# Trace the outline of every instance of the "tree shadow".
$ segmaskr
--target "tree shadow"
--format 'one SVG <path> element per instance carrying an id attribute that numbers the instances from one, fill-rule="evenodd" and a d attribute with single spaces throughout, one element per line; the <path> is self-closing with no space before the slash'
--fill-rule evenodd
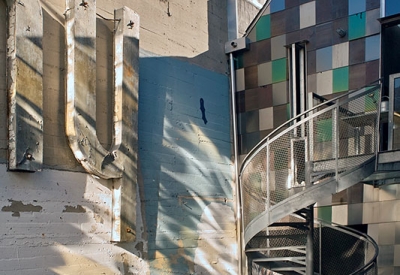
<path id="1" fill-rule="evenodd" d="M 141 208 L 142 227 L 137 242 L 114 245 L 109 242 L 111 226 L 111 182 L 95 179 L 83 173 L 82 169 L 69 148 L 65 134 L 65 56 L 59 52 L 65 52 L 65 35 L 59 10 L 52 10 L 51 5 L 46 5 L 43 9 L 45 35 L 43 40 L 44 58 L 44 163 L 45 171 L 33 174 L 12 173 L 7 181 L 11 185 L 8 190 L 21 187 L 25 193 L 18 194 L 4 193 L 2 202 L 3 206 L 11 204 L 3 198 L 11 198 L 22 203 L 44 207 L 40 212 L 27 212 L 8 222 L 22 229 L 28 224 L 41 224 L 47 219 L 50 226 L 43 226 L 43 237 L 35 237 L 30 246 L 40 248 L 41 264 L 36 268 L 42 268 L 48 274 L 65 274 L 69 272 L 67 268 L 82 263 L 106 274 L 141 274 L 139 268 L 145 269 L 147 260 L 154 274 L 186 274 L 191 273 L 232 274 L 236 272 L 236 239 L 233 186 L 233 169 L 231 157 L 232 143 L 230 134 L 229 81 L 223 71 L 225 58 L 223 46 L 228 37 L 218 37 L 220 29 L 226 27 L 218 25 L 223 15 L 217 14 L 223 1 L 208 0 L 208 12 L 209 51 L 193 58 L 175 56 L 159 57 L 144 51 L 140 55 L 138 165 Z M 111 23 L 98 18 L 97 31 L 97 44 L 105 51 L 98 53 L 98 80 L 97 121 L 107 121 L 97 125 L 100 142 L 108 149 L 111 142 L 112 84 L 112 56 Z M 27 246 L 21 242 L 15 249 L 22 251 Z M 30 183 L 22 188 L 25 182 Z M 65 170 L 73 172 L 59 172 Z"/>

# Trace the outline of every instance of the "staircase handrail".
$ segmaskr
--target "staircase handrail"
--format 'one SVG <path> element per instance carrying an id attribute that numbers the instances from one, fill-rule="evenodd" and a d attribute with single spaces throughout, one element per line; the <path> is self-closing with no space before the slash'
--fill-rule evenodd
<path id="1" fill-rule="evenodd" d="M 299 119 L 306 116 L 306 115 L 315 111 L 319 109 L 324 105 L 329 106 L 334 106 L 333 102 L 350 95 L 360 92 L 360 90 L 367 88 L 367 87 L 373 89 L 380 88 L 381 83 L 380 79 L 371 83 L 365 87 L 355 90 L 349 91 L 349 92 L 323 102 L 315 106 L 292 118 L 279 126 L 270 133 L 254 146 L 247 154 L 244 158 L 240 167 L 239 172 L 239 177 L 242 173 L 242 172 L 248 164 L 249 161 L 269 139 L 277 133 L 278 133 L 287 125 L 291 125 Z M 367 90 L 363 93 L 367 94 L 372 90 Z M 380 97 L 377 103 L 380 107 Z"/>
<path id="2" fill-rule="evenodd" d="M 259 142 L 245 157 L 240 168 L 239 179 L 243 217 L 243 231 L 246 237 L 247 226 L 252 222 L 258 219 L 260 214 L 264 213 L 274 205 L 298 193 L 298 189 L 293 187 L 301 186 L 307 189 L 317 182 L 322 183 L 331 178 L 337 181 L 348 171 L 353 167 L 357 167 L 376 156 L 377 150 L 379 109 L 380 103 L 380 80 L 363 88 L 346 93 L 320 104 L 296 116 L 280 126 Z M 360 142 L 358 146 L 350 144 L 357 138 L 355 132 L 364 126 L 365 131 L 369 131 L 370 146 L 365 146 L 367 137 L 363 137 L 364 146 L 358 153 Z M 324 127 L 328 127 L 331 132 L 324 138 L 325 132 Z M 271 219 L 265 224 L 265 228 L 275 221 Z M 293 165 L 294 159 L 303 163 Z M 345 142 L 345 147 L 340 146 L 339 141 Z M 294 147 L 300 138 L 299 147 Z M 245 170 L 251 162 L 250 170 Z M 296 169 L 301 174 L 293 174 Z M 307 174 L 304 181 L 302 181 L 305 173 Z M 339 151 L 344 148 L 348 151 Z M 288 185 L 284 185 L 286 179 Z"/>

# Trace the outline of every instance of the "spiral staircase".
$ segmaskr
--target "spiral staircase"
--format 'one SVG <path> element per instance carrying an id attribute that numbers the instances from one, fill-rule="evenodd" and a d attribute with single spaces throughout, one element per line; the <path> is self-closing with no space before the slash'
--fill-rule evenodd
<path id="1" fill-rule="evenodd" d="M 365 234 L 337 225 L 328 223 L 314 219 L 314 204 L 363 180 L 375 172 L 376 167 L 377 150 L 379 142 L 380 96 L 380 84 L 374 84 L 327 101 L 301 114 L 282 125 L 264 139 L 246 156 L 240 169 L 239 177 L 240 181 L 244 246 L 246 255 L 249 274 L 377 274 L 376 260 L 378 251 L 376 243 Z"/>

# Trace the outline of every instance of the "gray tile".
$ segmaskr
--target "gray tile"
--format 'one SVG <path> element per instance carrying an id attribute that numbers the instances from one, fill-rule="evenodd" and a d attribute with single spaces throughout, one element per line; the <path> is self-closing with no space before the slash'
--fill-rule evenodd
<path id="1" fill-rule="evenodd" d="M 285 48 L 286 42 L 286 34 L 282 35 L 271 38 L 271 59 L 274 60 L 286 57 L 287 51 L 286 46 Z"/>
<path id="2" fill-rule="evenodd" d="M 363 207 L 362 203 L 357 203 L 359 204 L 350 204 L 348 207 L 348 224 L 351 225 L 362 224 L 363 211 Z"/>
<path id="3" fill-rule="evenodd" d="M 255 132 L 259 130 L 259 111 L 257 110 L 253 110 L 255 111 L 246 112 L 246 133 L 250 133 Z"/>
<path id="4" fill-rule="evenodd" d="M 272 82 L 272 67 L 271 62 L 266 62 L 268 63 L 263 63 L 258 65 L 258 86 L 262 86 L 273 83 Z"/>
<path id="5" fill-rule="evenodd" d="M 392 245 L 389 245 L 385 246 L 379 246 L 379 253 L 380 251 L 378 258 L 378 266 L 383 267 L 389 266 L 393 266 L 394 260 L 394 246 Z"/>
<path id="6" fill-rule="evenodd" d="M 376 34 L 380 32 L 380 24 L 378 20 L 376 19 L 380 18 L 380 9 L 375 9 L 366 12 L 366 36 L 373 35 L 371 34 Z"/>
<path id="7" fill-rule="evenodd" d="M 272 89 L 273 91 L 273 106 L 276 106 L 288 103 L 287 92 L 287 83 L 288 82 L 285 81 L 274 84 Z"/>
<path id="8" fill-rule="evenodd" d="M 400 245 L 395 245 L 394 250 L 394 266 L 400 266 Z"/>
<path id="9" fill-rule="evenodd" d="M 379 225 L 379 230 L 378 245 L 394 245 L 395 243 L 395 223 L 382 223 L 380 224 Z"/>
<path id="10" fill-rule="evenodd" d="M 396 222 L 395 225 L 395 244 L 399 244 L 400 246 L 400 222 Z"/>

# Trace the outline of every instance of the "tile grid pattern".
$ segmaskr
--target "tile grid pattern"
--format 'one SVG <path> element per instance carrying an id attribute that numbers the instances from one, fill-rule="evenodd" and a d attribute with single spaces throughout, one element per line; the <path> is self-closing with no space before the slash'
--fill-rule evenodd
<path id="1" fill-rule="evenodd" d="M 355 89 L 362 87 L 379 78 L 379 56 L 380 26 L 377 20 L 380 14 L 379 9 L 379 0 L 339 0 L 335 1 L 327 0 L 312 1 L 302 0 L 291 1 L 287 0 L 273 0 L 248 35 L 251 42 L 250 50 L 237 57 L 236 68 L 237 90 L 237 104 L 239 127 L 240 154 L 244 155 L 257 143 L 274 129 L 289 119 L 290 115 L 290 108 L 288 88 L 287 51 L 285 46 L 303 40 L 307 40 L 307 91 L 317 93 L 328 98 L 333 98 L 333 94 Z M 339 36 L 337 29 L 341 29 L 347 33 L 343 38 Z"/>

